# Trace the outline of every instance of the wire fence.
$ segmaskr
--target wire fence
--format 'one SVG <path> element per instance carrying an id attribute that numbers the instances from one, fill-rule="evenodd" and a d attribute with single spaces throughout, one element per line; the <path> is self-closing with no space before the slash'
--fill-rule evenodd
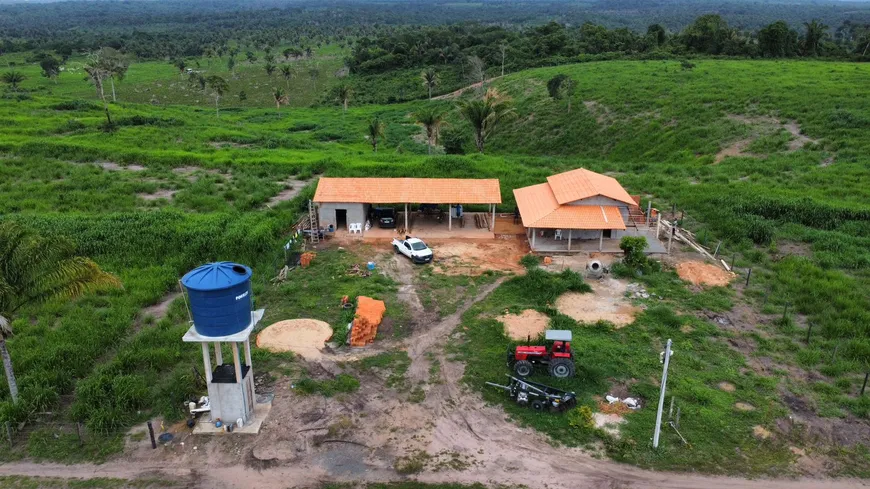
<path id="1" fill-rule="evenodd" d="M 25 447 L 35 441 L 42 444 L 58 443 L 67 445 L 76 444 L 81 447 L 92 444 L 98 445 L 105 443 L 106 438 L 111 438 L 129 435 L 132 440 L 146 443 L 151 442 L 152 446 L 156 447 L 154 431 L 162 427 L 153 425 L 151 421 L 146 422 L 146 431 L 127 428 L 114 430 L 95 432 L 90 431 L 83 423 L 69 422 L 40 422 L 16 423 L 7 421 L 0 424 L 0 444 L 4 444 L 11 449 Z"/>

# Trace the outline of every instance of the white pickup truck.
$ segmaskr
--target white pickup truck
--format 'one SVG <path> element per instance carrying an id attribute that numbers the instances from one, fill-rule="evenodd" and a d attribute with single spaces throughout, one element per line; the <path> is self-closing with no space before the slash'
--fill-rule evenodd
<path id="1" fill-rule="evenodd" d="M 406 236 L 404 240 L 393 239 L 392 243 L 396 252 L 404 255 L 411 259 L 413 263 L 421 264 L 430 263 L 433 258 L 433 253 L 423 241 L 417 238 Z"/>

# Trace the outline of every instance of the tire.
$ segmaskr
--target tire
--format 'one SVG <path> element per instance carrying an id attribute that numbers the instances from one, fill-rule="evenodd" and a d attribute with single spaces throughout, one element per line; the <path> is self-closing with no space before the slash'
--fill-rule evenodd
<path id="1" fill-rule="evenodd" d="M 399 247 L 397 245 L 393 245 L 394 250 L 398 255 L 400 252 Z"/>
<path id="2" fill-rule="evenodd" d="M 531 407 L 536 411 L 540 412 L 544 410 L 546 406 L 546 405 L 543 401 L 539 400 L 533 400 L 531 403 Z"/>
<path id="3" fill-rule="evenodd" d="M 534 371 L 534 367 L 532 363 L 526 360 L 518 360 L 514 365 L 514 372 L 520 377 L 527 377 L 531 375 Z"/>
<path id="4" fill-rule="evenodd" d="M 575 373 L 575 367 L 573 361 L 570 359 L 565 358 L 561 359 L 557 359 L 550 362 L 549 367 L 549 373 L 551 377 L 562 378 L 573 377 Z"/>

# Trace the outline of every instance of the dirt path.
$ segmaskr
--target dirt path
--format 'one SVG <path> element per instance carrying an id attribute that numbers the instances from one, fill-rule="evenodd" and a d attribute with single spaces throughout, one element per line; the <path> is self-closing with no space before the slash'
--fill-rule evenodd
<path id="1" fill-rule="evenodd" d="M 145 441 L 130 449 L 123 457 L 101 465 L 68 465 L 19 462 L 0 465 L 0 474 L 84 479 L 106 477 L 126 479 L 158 478 L 175 480 L 190 488 L 216 489 L 294 487 L 319 487 L 326 482 L 377 482 L 413 480 L 432 483 L 454 483 L 540 487 L 551 489 L 659 489 L 725 489 L 748 488 L 770 489 L 867 488 L 870 484 L 857 480 L 759 480 L 654 472 L 597 458 L 579 449 L 552 446 L 546 435 L 508 421 L 501 407 L 486 405 L 477 393 L 461 383 L 465 364 L 448 358 L 444 351 L 466 310 L 485 298 L 503 282 L 503 278 L 483 288 L 451 315 L 421 327 L 404 342 L 411 361 L 406 377 L 411 385 L 425 385 L 425 397 L 420 403 L 408 402 L 373 378 L 363 376 L 359 393 L 342 399 L 295 395 L 288 383 L 276 383 L 273 410 L 259 437 L 185 437 L 184 442 L 152 451 Z M 395 461 L 419 450 L 425 451 L 433 462 L 460 453 L 462 464 L 431 466 L 415 476 L 403 476 L 394 470 Z M 332 426 L 337 419 L 347 419 L 349 426 L 342 439 L 354 444 L 317 442 L 315 430 Z"/>
<path id="2" fill-rule="evenodd" d="M 438 96 L 431 98 L 434 100 L 448 100 L 452 99 L 457 98 L 467 91 L 477 89 L 483 86 L 484 84 L 489 83 L 498 79 L 502 76 L 497 76 L 483 81 L 472 84 L 449 93 Z"/>

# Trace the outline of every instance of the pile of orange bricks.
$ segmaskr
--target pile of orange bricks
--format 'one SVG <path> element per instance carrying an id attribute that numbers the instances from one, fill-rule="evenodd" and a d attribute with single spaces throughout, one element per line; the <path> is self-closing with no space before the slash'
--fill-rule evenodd
<path id="1" fill-rule="evenodd" d="M 350 346 L 365 346 L 373 342 L 376 336 L 378 327 L 382 320 L 386 310 L 385 303 L 382 301 L 363 296 L 357 297 L 357 308 L 351 332 Z"/>
<path id="2" fill-rule="evenodd" d="M 307 268 L 315 257 L 316 255 L 315 253 L 311 252 L 305 252 L 307 253 L 303 253 L 300 257 L 300 263 L 302 267 L 303 268 Z"/>

